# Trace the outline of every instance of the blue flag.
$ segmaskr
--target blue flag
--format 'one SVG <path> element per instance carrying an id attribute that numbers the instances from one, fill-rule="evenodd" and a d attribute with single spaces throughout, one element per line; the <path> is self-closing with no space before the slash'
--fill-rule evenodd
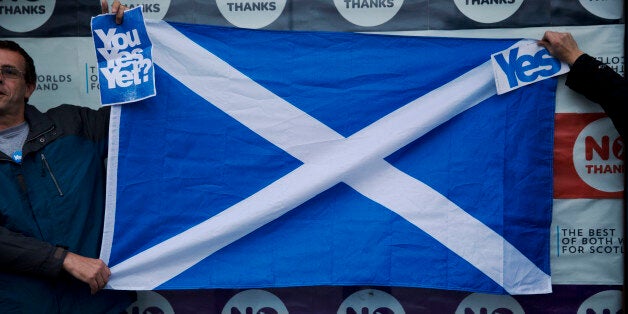
<path id="1" fill-rule="evenodd" d="M 549 239 L 552 199 L 553 128 L 555 80 L 546 80 L 497 96 L 490 59 L 492 54 L 520 44 L 517 40 L 433 38 L 344 33 L 263 31 L 146 21 L 152 44 L 157 96 L 132 105 L 112 107 L 107 214 L 101 258 L 113 269 L 109 288 L 134 290 L 167 289 L 280 287 L 326 285 L 373 285 L 435 288 L 496 293 L 527 294 L 550 293 Z"/>

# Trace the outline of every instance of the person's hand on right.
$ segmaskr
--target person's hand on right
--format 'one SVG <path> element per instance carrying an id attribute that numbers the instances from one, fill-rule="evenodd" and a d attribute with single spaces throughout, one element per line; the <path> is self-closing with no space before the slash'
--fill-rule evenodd
<path id="1" fill-rule="evenodd" d="M 584 52 L 580 50 L 573 36 L 569 33 L 563 33 L 550 31 L 546 31 L 542 39 L 537 43 L 546 48 L 552 56 L 570 65 L 571 66 Z"/>

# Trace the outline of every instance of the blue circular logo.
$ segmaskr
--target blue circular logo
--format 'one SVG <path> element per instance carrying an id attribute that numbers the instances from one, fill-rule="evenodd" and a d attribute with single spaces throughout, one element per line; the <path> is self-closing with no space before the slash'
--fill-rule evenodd
<path id="1" fill-rule="evenodd" d="M 21 163 L 22 159 L 22 152 L 20 149 L 19 151 L 15 151 L 12 155 L 13 160 L 19 163 Z"/>

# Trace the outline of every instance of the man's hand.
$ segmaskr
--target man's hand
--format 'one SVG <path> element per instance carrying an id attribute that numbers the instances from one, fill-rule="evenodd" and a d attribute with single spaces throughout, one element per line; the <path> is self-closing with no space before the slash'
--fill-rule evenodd
<path id="1" fill-rule="evenodd" d="M 123 14 L 128 8 L 120 3 L 119 0 L 114 0 L 111 7 L 111 13 L 115 14 L 116 23 L 121 24 L 123 20 Z M 108 1 L 106 0 L 101 0 L 101 10 L 103 14 L 108 13 L 109 13 L 109 8 Z"/>
<path id="2" fill-rule="evenodd" d="M 570 33 L 563 33 L 550 31 L 546 31 L 542 39 L 538 44 L 544 47 L 549 51 L 551 55 L 568 64 L 571 66 L 584 52 L 580 50 L 575 40 Z"/>
<path id="3" fill-rule="evenodd" d="M 90 285 L 91 293 L 93 294 L 105 287 L 105 286 L 108 281 L 111 274 L 110 270 L 102 260 L 85 257 L 69 252 L 68 252 L 63 262 L 63 268 L 74 277 Z"/>

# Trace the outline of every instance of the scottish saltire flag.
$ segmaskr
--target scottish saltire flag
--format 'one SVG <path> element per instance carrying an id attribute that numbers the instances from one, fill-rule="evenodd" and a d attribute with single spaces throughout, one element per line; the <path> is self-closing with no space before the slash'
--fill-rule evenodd
<path id="1" fill-rule="evenodd" d="M 146 21 L 152 43 L 157 96 L 129 106 L 113 106 L 106 224 L 101 258 L 112 268 L 109 288 L 137 290 L 166 289 L 282 287 L 322 285 L 372 285 L 418 287 L 516 294 L 550 293 L 549 232 L 552 201 L 552 153 L 555 80 L 546 80 L 497 96 L 490 63 L 490 55 L 518 44 L 516 40 L 498 40 L 410 37 L 344 33 L 263 31 Z"/>

